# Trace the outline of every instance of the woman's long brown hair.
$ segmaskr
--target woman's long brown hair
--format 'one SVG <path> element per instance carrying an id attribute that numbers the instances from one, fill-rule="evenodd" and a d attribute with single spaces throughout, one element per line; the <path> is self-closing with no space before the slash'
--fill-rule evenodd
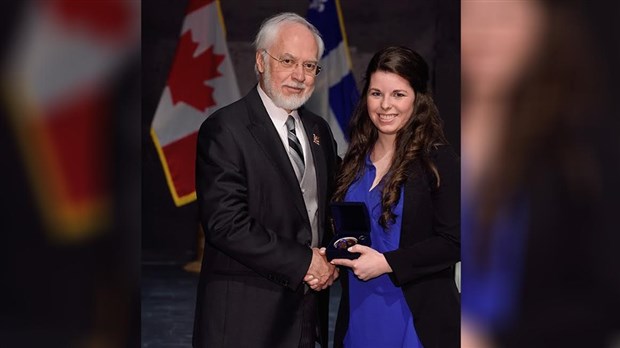
<path id="1" fill-rule="evenodd" d="M 365 82 L 360 99 L 353 113 L 349 126 L 350 143 L 337 178 L 333 201 L 343 201 L 351 184 L 361 176 L 365 167 L 365 157 L 371 152 L 378 137 L 378 132 L 371 120 L 367 108 L 367 96 L 371 77 L 374 72 L 381 71 L 396 74 L 408 81 L 415 93 L 413 114 L 409 121 L 396 133 L 395 150 L 388 173 L 382 180 L 381 204 L 382 211 L 379 223 L 386 230 L 396 219 L 393 209 L 400 199 L 401 188 L 410 175 L 409 166 L 418 159 L 426 169 L 435 175 L 438 187 L 440 183 L 440 177 L 436 167 L 429 156 L 433 146 L 448 143 L 442 130 L 443 124 L 433 100 L 427 89 L 428 75 L 428 66 L 421 56 L 409 48 L 397 46 L 385 48 L 375 54 L 366 69 Z"/>

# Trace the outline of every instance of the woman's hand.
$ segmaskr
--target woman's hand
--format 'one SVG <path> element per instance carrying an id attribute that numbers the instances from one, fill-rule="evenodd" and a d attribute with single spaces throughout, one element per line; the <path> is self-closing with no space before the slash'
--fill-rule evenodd
<path id="1" fill-rule="evenodd" d="M 360 253 L 360 257 L 354 260 L 344 259 L 335 259 L 331 261 L 332 264 L 351 268 L 353 272 L 360 280 L 367 281 L 386 273 L 391 273 L 392 269 L 386 260 L 383 254 L 369 247 L 358 244 L 347 249 L 349 252 Z"/>
<path id="2" fill-rule="evenodd" d="M 472 321 L 468 320 L 467 316 L 465 314 L 462 318 L 461 329 L 461 348 L 493 348 L 496 346 L 492 341 L 487 333 L 483 330 L 481 326 L 477 325 Z"/>

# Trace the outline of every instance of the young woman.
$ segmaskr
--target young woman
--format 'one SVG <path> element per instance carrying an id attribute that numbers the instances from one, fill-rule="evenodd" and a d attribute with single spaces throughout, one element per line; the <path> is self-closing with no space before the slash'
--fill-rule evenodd
<path id="1" fill-rule="evenodd" d="M 335 333 L 335 347 L 443 347 L 458 347 L 460 343 L 460 297 L 454 279 L 454 264 L 460 260 L 460 170 L 459 158 L 444 138 L 441 119 L 428 89 L 428 66 L 420 55 L 406 47 L 388 47 L 375 54 L 367 67 L 365 83 L 360 101 L 351 120 L 350 146 L 345 156 L 338 179 L 333 201 L 356 201 L 365 203 L 371 216 L 371 248 L 356 244 L 348 250 L 361 254 L 356 260 L 338 259 L 331 261 L 350 270 L 342 275 L 343 293 Z"/>

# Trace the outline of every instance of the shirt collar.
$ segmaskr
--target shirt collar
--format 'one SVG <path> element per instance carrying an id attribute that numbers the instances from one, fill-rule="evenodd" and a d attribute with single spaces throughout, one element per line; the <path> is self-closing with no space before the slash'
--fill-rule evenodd
<path id="1" fill-rule="evenodd" d="M 295 118 L 296 122 L 300 122 L 300 119 L 297 110 L 293 110 L 290 114 L 285 110 L 275 105 L 271 98 L 266 94 L 258 83 L 257 88 L 260 97 L 272 121 L 277 128 L 284 127 L 285 123 L 288 118 L 288 115 L 291 115 Z"/>

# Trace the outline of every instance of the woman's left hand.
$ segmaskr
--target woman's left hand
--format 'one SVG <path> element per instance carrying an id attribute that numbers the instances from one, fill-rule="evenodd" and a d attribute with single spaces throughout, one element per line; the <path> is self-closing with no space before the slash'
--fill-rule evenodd
<path id="1" fill-rule="evenodd" d="M 386 260 L 383 254 L 367 246 L 357 244 L 347 249 L 349 252 L 362 254 L 356 260 L 342 259 L 335 259 L 331 261 L 332 264 L 351 268 L 353 272 L 360 280 L 367 281 L 377 277 L 385 273 L 391 273 L 392 269 Z"/>

